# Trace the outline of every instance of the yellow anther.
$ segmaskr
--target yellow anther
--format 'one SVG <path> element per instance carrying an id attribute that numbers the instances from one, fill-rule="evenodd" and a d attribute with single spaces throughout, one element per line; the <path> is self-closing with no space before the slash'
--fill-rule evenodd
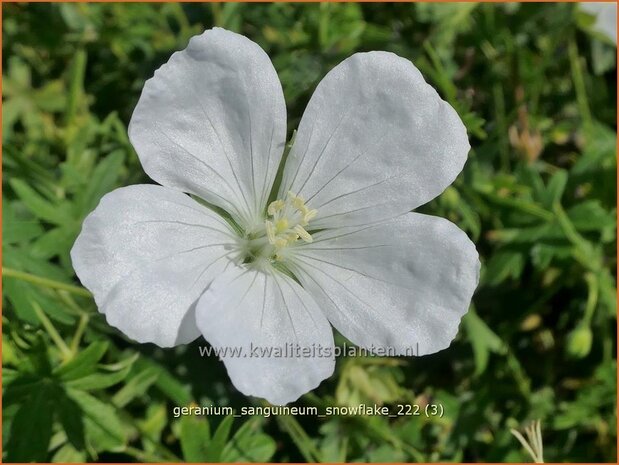
<path id="1" fill-rule="evenodd" d="M 306 208 L 304 199 L 300 196 L 297 196 L 290 192 L 288 194 L 291 200 L 292 205 L 298 210 L 302 210 Z"/>
<path id="2" fill-rule="evenodd" d="M 291 192 L 288 192 L 285 198 L 276 200 L 272 202 L 268 205 L 267 212 L 269 219 L 265 219 L 265 226 L 264 231 L 270 245 L 266 250 L 273 260 L 279 261 L 285 259 L 286 254 L 281 251 L 292 245 L 300 239 L 309 244 L 314 240 L 305 228 L 309 223 L 317 214 L 317 210 L 308 208 L 305 204 L 305 200 Z"/>
<path id="3" fill-rule="evenodd" d="M 267 237 L 269 241 L 271 244 L 275 244 L 276 240 L 275 229 L 272 222 L 267 220 L 265 222 L 265 226 Z"/>
<path id="4" fill-rule="evenodd" d="M 280 249 L 284 248 L 288 245 L 288 241 L 284 238 L 277 238 L 274 243 L 274 244 L 277 249 Z"/>
<path id="5" fill-rule="evenodd" d="M 297 225 L 294 227 L 294 231 L 298 234 L 300 238 L 309 243 L 313 242 L 313 238 L 301 225 Z"/>
<path id="6" fill-rule="evenodd" d="M 283 232 L 287 230 L 289 226 L 288 220 L 286 218 L 282 218 L 278 220 L 277 220 L 275 224 L 275 228 L 277 233 L 279 233 Z"/>
<path id="7" fill-rule="evenodd" d="M 306 223 L 308 222 L 316 216 L 318 212 L 316 209 L 311 209 L 313 210 L 309 210 L 303 213 L 303 219 Z"/>
<path id="8" fill-rule="evenodd" d="M 299 235 L 296 233 L 292 232 L 287 235 L 287 240 L 289 244 L 291 244 L 295 242 L 295 241 L 299 239 Z"/>
<path id="9" fill-rule="evenodd" d="M 286 203 L 282 200 L 276 200 L 272 202 L 269 205 L 267 210 L 268 214 L 272 216 L 283 209 Z"/>

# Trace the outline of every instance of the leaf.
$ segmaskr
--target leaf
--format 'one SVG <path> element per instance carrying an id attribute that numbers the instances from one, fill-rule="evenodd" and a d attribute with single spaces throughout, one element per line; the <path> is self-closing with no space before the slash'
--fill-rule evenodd
<path id="1" fill-rule="evenodd" d="M 531 260 L 535 267 L 541 270 L 545 269 L 551 265 L 553 259 L 567 259 L 572 257 L 572 245 L 560 245 L 539 243 L 532 246 L 530 256 L 531 254 Z"/>
<path id="2" fill-rule="evenodd" d="M 216 462 L 221 460 L 222 454 L 226 443 L 230 434 L 231 428 L 234 421 L 234 416 L 228 416 L 222 420 L 214 434 L 207 450 L 206 457 L 206 462 Z"/>
<path id="3" fill-rule="evenodd" d="M 477 314 L 473 308 L 470 308 L 468 312 L 465 316 L 462 321 L 466 329 L 467 337 L 472 346 L 475 362 L 475 375 L 478 376 L 486 370 L 490 353 L 504 354 L 507 350 L 506 346 L 497 334 L 491 330 L 481 318 Z"/>
<path id="4" fill-rule="evenodd" d="M 96 445 L 98 450 L 120 450 L 125 445 L 127 440 L 124 428 L 118 416 L 117 411 L 111 404 L 105 403 L 94 397 L 82 391 L 74 389 L 67 389 L 67 395 L 77 403 L 84 413 L 86 433 L 90 440 L 91 445 Z"/>
<path id="5" fill-rule="evenodd" d="M 58 396 L 57 405 L 58 418 L 64 430 L 71 445 L 77 450 L 82 450 L 85 445 L 85 432 L 82 412 L 78 404 L 63 392 L 60 393 L 62 394 Z"/>
<path id="6" fill-rule="evenodd" d="M 168 426 L 167 406 L 163 403 L 155 403 L 148 406 L 145 418 L 146 419 L 139 421 L 140 429 L 145 437 L 156 443 L 160 443 L 159 439 L 163 431 Z M 146 442 L 144 446 L 148 447 L 150 443 Z"/>
<path id="7" fill-rule="evenodd" d="M 62 257 L 67 255 L 75 240 L 78 231 L 72 226 L 62 226 L 48 231 L 41 235 L 31 246 L 31 253 L 33 257 L 44 259 L 49 259 L 55 256 L 59 256 Z"/>
<path id="8" fill-rule="evenodd" d="M 560 169 L 554 173 L 547 185 L 542 203 L 546 208 L 551 209 L 553 205 L 561 200 L 567 184 L 568 176 L 567 171 Z"/>
<path id="9" fill-rule="evenodd" d="M 145 361 L 149 366 L 158 367 L 159 375 L 156 381 L 157 388 L 164 393 L 167 397 L 178 405 L 188 405 L 192 400 L 190 390 L 173 376 L 163 367 L 151 361 Z"/>
<path id="10" fill-rule="evenodd" d="M 72 388 L 84 390 L 101 390 L 117 384 L 125 379 L 131 370 L 130 365 L 118 371 L 110 373 L 98 372 L 73 380 L 67 382 L 66 385 Z"/>
<path id="11" fill-rule="evenodd" d="M 2 236 L 3 244 L 10 244 L 27 242 L 32 239 L 37 237 L 42 234 L 43 230 L 38 220 L 29 215 L 18 215 L 15 209 L 14 202 L 4 200 L 3 204 L 2 215 L 2 226 L 3 224 Z"/>
<path id="12" fill-rule="evenodd" d="M 159 371 L 154 367 L 147 367 L 128 381 L 124 387 L 113 396 L 112 402 L 119 407 L 124 407 L 135 398 L 145 393 L 157 380 L 159 376 Z"/>
<path id="13" fill-rule="evenodd" d="M 64 205 L 56 205 L 45 199 L 25 182 L 20 179 L 14 178 L 9 181 L 10 184 L 29 210 L 37 217 L 54 224 L 63 225 L 72 220 L 70 213 Z"/>
<path id="14" fill-rule="evenodd" d="M 226 445 L 222 454 L 221 460 L 224 462 L 267 462 L 271 460 L 276 450 L 276 442 L 269 436 L 259 430 L 261 419 L 256 417 L 245 422 L 239 429 L 230 441 Z"/>
<path id="15" fill-rule="evenodd" d="M 54 370 L 54 375 L 65 381 L 81 378 L 96 371 L 96 364 L 104 355 L 108 349 L 109 343 L 106 341 L 96 341 L 80 352 L 66 363 Z"/>
<path id="16" fill-rule="evenodd" d="M 103 195 L 111 191 L 116 185 L 119 175 L 124 163 L 125 156 L 123 150 L 116 150 L 103 159 L 95 168 L 80 199 L 80 215 L 85 215 L 94 209 Z"/>
<path id="17" fill-rule="evenodd" d="M 33 391 L 29 401 L 22 404 L 16 413 L 12 423 L 8 442 L 6 447 L 7 453 L 6 462 L 46 462 L 48 458 L 48 448 L 51 438 L 54 409 L 56 404 L 53 395 L 54 390 L 47 384 L 43 384 Z"/>
<path id="18" fill-rule="evenodd" d="M 574 174 L 580 174 L 598 171 L 601 169 L 612 169 L 616 164 L 616 146 L 617 136 L 615 131 L 608 127 L 600 123 L 595 122 L 584 127 L 584 132 L 585 144 L 583 148 L 582 156 L 576 162 L 571 171 Z"/>
<path id="19" fill-rule="evenodd" d="M 84 453 L 75 449 L 71 444 L 65 444 L 57 450 L 53 456 L 51 462 L 54 463 L 83 463 L 86 461 L 86 457 Z"/>
<path id="20" fill-rule="evenodd" d="M 193 415 L 183 415 L 180 421 L 180 435 L 179 435 L 183 457 L 188 462 L 204 462 L 208 461 L 209 454 L 208 453 L 210 441 L 210 427 L 207 419 Z"/>
<path id="21" fill-rule="evenodd" d="M 567 215 L 577 230 L 585 232 L 604 230 L 608 229 L 612 230 L 616 229 L 616 219 L 614 210 L 610 212 L 604 209 L 599 200 L 590 200 L 577 204 L 566 211 Z"/>
<path id="22" fill-rule="evenodd" d="M 510 277 L 516 280 L 520 275 L 524 267 L 524 258 L 521 253 L 508 250 L 498 250 L 486 264 L 483 276 L 484 276 L 484 282 L 490 286 L 498 285 Z"/>

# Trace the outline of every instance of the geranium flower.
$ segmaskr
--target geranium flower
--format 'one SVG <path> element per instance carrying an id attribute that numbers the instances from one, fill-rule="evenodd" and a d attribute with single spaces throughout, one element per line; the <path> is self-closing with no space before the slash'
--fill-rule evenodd
<path id="1" fill-rule="evenodd" d="M 146 83 L 129 125 L 129 137 L 147 174 L 161 185 L 125 186 L 106 195 L 86 220 L 71 253 L 77 276 L 92 293 L 107 321 L 132 339 L 168 347 L 191 342 L 202 334 L 214 348 L 243 347 L 243 356 L 231 354 L 222 357 L 234 385 L 244 394 L 262 397 L 275 404 L 290 403 L 331 375 L 334 369 L 332 325 L 349 340 L 369 350 L 389 350 L 394 354 L 429 354 L 448 347 L 478 283 L 479 261 L 474 245 L 460 229 L 445 219 L 409 212 L 440 194 L 461 171 L 470 147 L 464 126 L 453 108 L 442 100 L 411 62 L 388 52 L 357 53 L 337 66 L 318 85 L 300 123 L 275 196 L 269 200 L 286 142 L 286 111 L 281 85 L 266 53 L 248 38 L 222 29 L 213 29 L 191 39 L 186 49 L 175 53 Z M 304 348 L 291 357 L 253 356 L 252 349 L 288 346 Z"/>

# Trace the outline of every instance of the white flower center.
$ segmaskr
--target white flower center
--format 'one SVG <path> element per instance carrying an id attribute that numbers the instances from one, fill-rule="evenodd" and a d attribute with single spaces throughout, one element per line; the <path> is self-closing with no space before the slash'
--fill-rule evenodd
<path id="1" fill-rule="evenodd" d="M 306 229 L 311 219 L 317 215 L 317 210 L 311 210 L 306 206 L 303 198 L 288 191 L 286 198 L 273 201 L 267 208 L 267 216 L 263 225 L 259 225 L 253 233 L 248 236 L 247 241 L 246 256 L 249 260 L 264 258 L 276 261 L 282 261 L 285 249 L 299 240 L 309 243 L 313 241 L 311 236 Z"/>

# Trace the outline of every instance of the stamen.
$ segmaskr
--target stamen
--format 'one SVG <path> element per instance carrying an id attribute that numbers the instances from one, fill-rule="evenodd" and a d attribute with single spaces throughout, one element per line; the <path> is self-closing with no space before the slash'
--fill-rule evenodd
<path id="1" fill-rule="evenodd" d="M 301 225 L 298 225 L 294 227 L 294 231 L 300 236 L 300 238 L 309 243 L 313 242 L 313 238 L 312 237 Z"/>
<path id="2" fill-rule="evenodd" d="M 267 211 L 270 216 L 274 216 L 275 214 L 283 209 L 286 203 L 282 200 L 275 200 L 269 204 Z"/>
<path id="3" fill-rule="evenodd" d="M 303 217 L 304 221 L 307 223 L 316 216 L 318 212 L 316 209 L 313 209 L 306 212 Z"/>
<path id="4" fill-rule="evenodd" d="M 267 237 L 270 243 L 274 244 L 276 240 L 275 233 L 275 229 L 272 222 L 268 220 L 265 221 L 265 226 Z"/>
<path id="5" fill-rule="evenodd" d="M 313 239 L 306 229 L 309 223 L 318 213 L 315 209 L 310 209 L 306 206 L 303 198 L 289 191 L 285 198 L 276 200 L 270 203 L 267 209 L 267 213 L 270 218 L 265 220 L 265 232 L 271 249 L 264 249 L 265 256 L 269 256 L 276 261 L 282 260 L 285 255 L 282 251 L 293 244 L 300 239 L 308 243 L 312 243 Z"/>

